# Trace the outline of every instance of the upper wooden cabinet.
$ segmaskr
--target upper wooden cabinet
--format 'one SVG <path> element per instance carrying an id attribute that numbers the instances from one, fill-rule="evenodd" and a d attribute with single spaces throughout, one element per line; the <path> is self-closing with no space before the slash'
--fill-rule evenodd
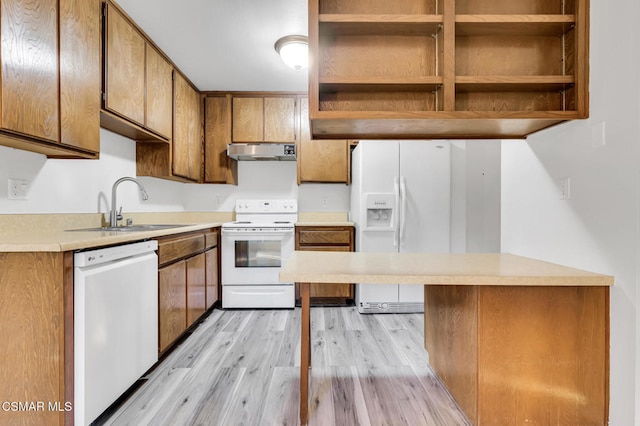
<path id="1" fill-rule="evenodd" d="M 141 176 L 148 176 L 185 182 L 198 182 L 202 181 L 201 172 L 203 159 L 202 144 L 202 117 L 201 98 L 199 93 L 178 71 L 174 72 L 172 120 L 173 136 L 169 142 L 146 141 L 138 141 L 136 145 L 136 175 Z"/>
<path id="2" fill-rule="evenodd" d="M 227 154 L 227 146 L 231 141 L 232 117 L 232 98 L 230 94 L 218 96 L 209 96 L 205 97 L 204 108 L 204 183 L 238 184 L 238 175 L 237 160 L 231 159 Z"/>
<path id="3" fill-rule="evenodd" d="M 233 130 L 232 137 L 234 142 L 296 142 L 296 97 L 269 96 L 268 97 L 233 97 Z"/>
<path id="4" fill-rule="evenodd" d="M 297 148 L 297 176 L 298 184 L 307 182 L 350 183 L 350 151 L 349 140 L 312 140 L 309 132 L 308 97 L 300 97 L 300 136 Z"/>
<path id="5" fill-rule="evenodd" d="M 171 139 L 173 128 L 173 67 L 157 50 L 147 43 L 146 48 L 146 123 L 147 127 L 163 136 Z"/>
<path id="6" fill-rule="evenodd" d="M 0 144 L 41 153 L 54 157 L 96 158 L 99 150 L 99 126 L 98 122 L 100 75 L 100 0 L 81 1 L 77 0 L 3 0 L 0 4 L 2 45 L 0 53 L 1 87 Z"/>
<path id="7" fill-rule="evenodd" d="M 173 66 L 150 42 L 127 16 L 111 2 L 106 2 L 104 8 L 105 21 L 104 38 L 105 49 L 104 66 L 104 95 L 101 125 L 106 128 L 138 141 L 168 141 L 172 138 L 173 88 L 172 78 Z"/>
<path id="8" fill-rule="evenodd" d="M 172 171 L 174 175 L 183 177 L 190 180 L 199 181 L 201 172 L 202 156 L 202 130 L 200 100 L 200 95 L 180 73 L 174 73 L 174 137 L 172 143 L 173 160 Z"/>
<path id="9" fill-rule="evenodd" d="M 105 8 L 106 23 L 105 40 L 105 94 L 104 105 L 105 109 L 115 112 L 140 125 L 145 124 L 145 41 L 143 37 L 131 23 L 110 3 L 106 3 Z"/>
<path id="10" fill-rule="evenodd" d="M 314 138 L 521 138 L 531 133 L 568 120 L 588 117 L 588 0 L 409 0 L 398 2 L 379 0 L 310 0 L 309 5 L 310 79 L 310 108 L 311 130 Z"/>

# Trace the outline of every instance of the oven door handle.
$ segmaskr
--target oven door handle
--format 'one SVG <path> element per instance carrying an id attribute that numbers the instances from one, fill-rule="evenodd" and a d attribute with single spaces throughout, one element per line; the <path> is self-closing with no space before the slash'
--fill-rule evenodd
<path id="1" fill-rule="evenodd" d="M 283 229 L 263 231 L 250 231 L 227 229 L 222 229 L 222 235 L 241 235 L 253 237 L 254 236 L 269 236 L 290 235 L 294 235 L 294 229 Z"/>

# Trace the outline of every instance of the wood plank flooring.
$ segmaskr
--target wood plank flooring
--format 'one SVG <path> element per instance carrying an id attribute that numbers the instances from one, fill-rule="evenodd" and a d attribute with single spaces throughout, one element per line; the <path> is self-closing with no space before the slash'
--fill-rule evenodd
<path id="1" fill-rule="evenodd" d="M 298 425 L 300 334 L 300 308 L 292 310 L 214 310 L 188 338 L 148 374 L 141 386 L 109 416 L 103 416 L 98 423 L 108 425 Z M 312 372 L 310 382 L 310 425 L 383 425 L 440 426 L 471 425 L 429 367 L 427 354 L 423 347 L 423 314 L 360 315 L 354 307 L 313 307 L 311 311 L 312 333 Z"/>

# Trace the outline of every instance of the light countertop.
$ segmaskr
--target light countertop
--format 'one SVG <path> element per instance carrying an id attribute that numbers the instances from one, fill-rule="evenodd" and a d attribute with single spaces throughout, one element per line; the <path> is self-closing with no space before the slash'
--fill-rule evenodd
<path id="1" fill-rule="evenodd" d="M 104 218 L 103 214 L 42 214 L 0 215 L 0 252 L 59 252 L 98 247 L 137 241 L 156 237 L 200 230 L 219 226 L 224 222 L 232 220 L 232 213 L 200 212 L 177 212 L 153 213 L 125 213 L 123 217 L 132 219 L 134 225 L 141 224 L 172 224 L 187 225 L 173 228 L 132 232 L 113 231 L 109 232 L 93 231 L 74 231 L 78 229 L 96 228 L 103 225 Z"/>
<path id="2" fill-rule="evenodd" d="M 206 222 L 159 230 L 139 231 L 134 232 L 112 231 L 108 232 L 100 231 L 78 231 L 56 230 L 47 231 L 37 230 L 31 232 L 27 231 L 7 237 L 0 236 L 0 252 L 62 252 L 132 242 L 162 236 L 200 230 L 220 226 L 220 222 Z"/>
<path id="3" fill-rule="evenodd" d="M 296 251 L 289 258 L 279 274 L 281 282 L 339 283 L 351 282 L 356 283 L 454 285 L 544 286 L 613 286 L 613 277 L 542 261 L 510 254 L 443 254 L 397 253 L 330 252 L 310 251 Z"/>

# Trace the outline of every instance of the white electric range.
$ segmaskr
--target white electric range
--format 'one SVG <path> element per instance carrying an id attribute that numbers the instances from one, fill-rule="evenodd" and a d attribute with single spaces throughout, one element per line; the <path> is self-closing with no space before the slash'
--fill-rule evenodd
<path id="1" fill-rule="evenodd" d="M 295 308 L 295 292 L 293 283 L 279 283 L 279 270 L 295 248 L 294 227 L 298 217 L 297 201 L 293 199 L 249 200 L 236 200 L 236 222 L 223 223 L 221 232 L 222 308 Z"/>

